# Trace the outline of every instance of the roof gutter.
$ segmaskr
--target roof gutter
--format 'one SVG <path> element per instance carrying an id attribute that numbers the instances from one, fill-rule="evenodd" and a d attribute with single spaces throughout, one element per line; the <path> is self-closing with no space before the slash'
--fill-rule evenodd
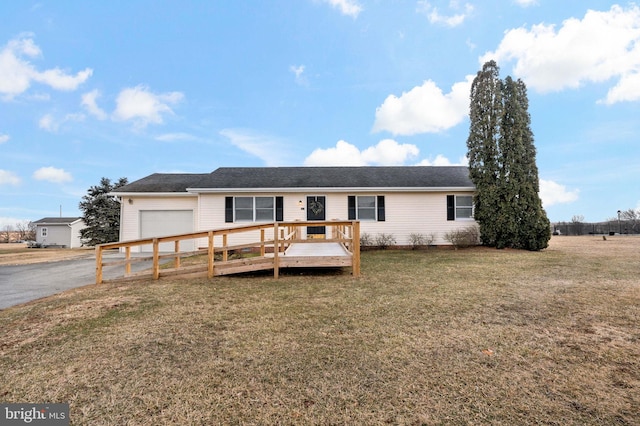
<path id="1" fill-rule="evenodd" d="M 475 191 L 476 187 L 317 187 L 277 188 L 187 188 L 188 192 L 196 194 L 203 193 L 255 193 L 259 192 L 280 193 L 298 193 L 302 192 L 307 193 L 312 192 L 335 193 L 342 193 L 369 192 L 373 193 L 390 192 L 462 192 Z"/>
<path id="2" fill-rule="evenodd" d="M 111 192 L 106 195 L 122 198 L 127 197 L 192 197 L 196 194 L 185 192 Z"/>

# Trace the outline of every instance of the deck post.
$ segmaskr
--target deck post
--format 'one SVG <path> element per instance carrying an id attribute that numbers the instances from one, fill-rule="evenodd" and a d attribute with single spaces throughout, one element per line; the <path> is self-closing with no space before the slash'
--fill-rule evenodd
<path id="1" fill-rule="evenodd" d="M 213 278 L 214 274 L 214 235 L 213 231 L 209 231 L 208 234 L 208 253 L 207 251 L 208 257 L 208 277 L 209 279 Z"/>
<path id="2" fill-rule="evenodd" d="M 103 251 L 102 247 L 99 245 L 97 246 L 96 247 L 96 284 L 101 284 L 103 281 L 103 276 L 102 255 Z"/>
<path id="3" fill-rule="evenodd" d="M 274 222 L 274 278 L 278 279 L 279 275 L 279 250 L 280 246 L 279 237 L 279 229 L 278 222 Z"/>
<path id="4" fill-rule="evenodd" d="M 227 247 L 228 239 L 228 235 L 229 234 L 225 233 L 223 235 L 223 243 L 222 241 L 223 249 L 223 256 L 222 261 L 224 262 L 228 261 L 228 252 Z"/>
<path id="5" fill-rule="evenodd" d="M 360 275 L 360 224 L 357 220 L 352 223 L 352 273 L 354 277 L 359 277 Z"/>
<path id="6" fill-rule="evenodd" d="M 125 275 L 130 275 L 131 273 L 131 264 L 130 260 L 131 256 L 131 248 L 132 247 L 128 246 L 126 247 L 125 248 L 125 262 L 126 260 L 125 269 Z"/>
<path id="7" fill-rule="evenodd" d="M 263 228 L 261 229 L 260 230 L 260 256 L 263 257 L 265 256 L 265 229 Z"/>
<path id="8" fill-rule="evenodd" d="M 158 238 L 153 238 L 153 279 L 158 281 L 159 277 L 159 243 Z"/>
<path id="9" fill-rule="evenodd" d="M 180 257 L 179 253 L 180 249 L 180 240 L 176 240 L 174 244 L 174 252 L 176 253 L 175 260 L 175 266 L 174 264 L 175 269 L 181 268 L 180 267 Z"/>

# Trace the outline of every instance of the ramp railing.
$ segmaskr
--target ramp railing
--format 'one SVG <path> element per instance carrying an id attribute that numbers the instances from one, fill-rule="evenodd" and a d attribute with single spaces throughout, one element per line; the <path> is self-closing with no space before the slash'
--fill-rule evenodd
<path id="1" fill-rule="evenodd" d="M 298 221 L 294 222 L 275 222 L 195 232 L 191 233 L 101 244 L 96 247 L 96 285 L 105 282 L 105 268 L 123 266 L 122 275 L 116 279 L 129 279 L 147 276 L 157 280 L 162 276 L 196 274 L 212 278 L 217 275 L 222 275 L 268 269 L 274 269 L 274 277 L 278 277 L 281 264 L 281 258 L 286 250 L 293 244 L 320 244 L 332 243 L 341 245 L 345 251 L 345 256 L 330 256 L 314 255 L 308 265 L 319 266 L 351 266 L 353 276 L 360 276 L 360 226 L 358 221 Z M 326 233 L 319 239 L 317 234 L 307 235 L 306 227 L 325 227 Z M 139 262 L 150 262 L 151 266 L 132 273 L 132 266 Z M 295 265 L 285 263 L 284 267 L 305 267 L 305 261 L 299 259 Z M 116 250 L 119 256 L 104 256 Z M 190 250 L 181 250 L 188 246 Z"/>

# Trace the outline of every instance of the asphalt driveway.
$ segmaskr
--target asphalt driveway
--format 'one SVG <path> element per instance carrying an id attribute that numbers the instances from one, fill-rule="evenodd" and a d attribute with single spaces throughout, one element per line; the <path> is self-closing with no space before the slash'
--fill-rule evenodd
<path id="1" fill-rule="evenodd" d="M 69 289 L 75 288 L 95 283 L 95 255 L 90 255 L 85 258 L 23 265 L 0 265 L 0 309 L 2 309 L 59 293 Z M 113 278 L 124 275 L 124 266 L 105 267 L 103 273 L 105 279 Z M 147 262 L 132 263 L 132 270 L 137 271 L 150 266 Z M 123 254 L 108 254 L 109 258 L 124 258 Z"/>

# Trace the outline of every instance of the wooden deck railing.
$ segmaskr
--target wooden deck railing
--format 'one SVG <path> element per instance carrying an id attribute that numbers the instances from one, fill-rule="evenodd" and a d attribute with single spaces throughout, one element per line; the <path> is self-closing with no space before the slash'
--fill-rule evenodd
<path id="1" fill-rule="evenodd" d="M 204 231 L 192 233 L 103 244 L 96 246 L 96 284 L 104 283 L 103 269 L 108 266 L 124 266 L 122 278 L 137 278 L 143 276 L 149 276 L 156 280 L 161 276 L 192 274 L 205 275 L 209 278 L 220 275 L 268 269 L 274 269 L 274 277 L 278 278 L 280 267 L 329 266 L 351 266 L 353 276 L 360 276 L 360 229 L 358 221 L 309 221 L 307 222 L 278 222 Z M 308 262 L 303 258 L 297 258 L 295 263 L 290 262 L 290 257 L 283 261 L 285 250 L 293 244 L 318 244 L 321 243 L 337 243 L 344 247 L 346 256 L 312 256 Z M 326 232 L 323 239 L 306 238 L 306 227 L 325 226 Z M 106 260 L 104 256 L 106 250 L 124 249 L 124 259 Z M 132 273 L 131 269 L 132 263 L 152 261 L 151 268 L 137 273 Z M 151 253 L 132 256 L 132 248 L 138 248 L 142 252 L 144 246 L 151 246 Z M 239 252 L 251 252 L 252 257 L 230 259 L 230 253 Z M 190 251 L 180 251 L 183 241 L 192 241 L 194 249 Z M 173 247 L 171 251 L 160 251 L 160 245 L 166 246 L 167 242 Z M 161 267 L 161 261 L 173 262 L 168 268 Z M 186 266 L 182 261 L 186 258 L 193 259 Z M 242 242 L 235 244 L 229 243 L 232 238 Z"/>

